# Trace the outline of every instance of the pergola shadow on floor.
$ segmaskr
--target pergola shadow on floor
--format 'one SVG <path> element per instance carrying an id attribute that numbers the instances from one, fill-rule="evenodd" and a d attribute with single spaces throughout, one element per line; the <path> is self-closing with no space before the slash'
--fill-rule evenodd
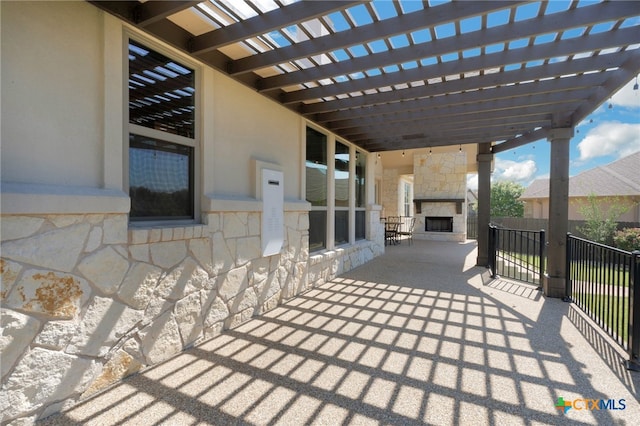
<path id="1" fill-rule="evenodd" d="M 390 424 L 399 425 L 422 424 L 633 424 L 640 414 L 637 396 L 638 375 L 622 368 L 623 355 L 569 305 L 557 299 L 546 299 L 532 286 L 504 281 L 490 281 L 486 270 L 475 266 L 476 242 L 454 243 L 415 241 L 413 245 L 388 246 L 385 255 L 326 284 L 293 299 L 270 312 L 161 364 L 134 376 L 62 414 L 43 421 L 44 425 L 171 424 L 187 425 L 206 424 Z M 566 402 L 578 399 L 614 399 L 616 409 L 624 398 L 625 410 L 570 410 L 565 414 L 554 407 L 561 396 Z"/>

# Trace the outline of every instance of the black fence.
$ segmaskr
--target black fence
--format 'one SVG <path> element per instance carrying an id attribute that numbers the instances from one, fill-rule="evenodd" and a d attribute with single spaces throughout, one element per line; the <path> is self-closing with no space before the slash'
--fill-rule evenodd
<path id="1" fill-rule="evenodd" d="M 536 231 L 542 229 L 548 229 L 548 219 L 519 218 L 505 217 L 491 217 L 491 223 L 504 228 L 524 230 L 531 230 Z M 477 239 L 478 219 L 477 215 L 469 214 L 467 217 L 467 238 L 472 239 Z M 568 220 L 568 232 L 581 238 L 585 238 L 580 229 L 587 223 L 583 220 Z M 617 222 L 617 229 L 620 230 L 627 228 L 635 228 L 640 227 L 640 222 Z"/>
<path id="2" fill-rule="evenodd" d="M 489 260 L 492 277 L 500 276 L 538 285 L 541 288 L 545 264 L 545 231 L 532 231 L 501 228 L 492 224 L 489 228 Z"/>
<path id="3" fill-rule="evenodd" d="M 573 302 L 622 347 L 629 353 L 629 368 L 635 369 L 639 368 L 640 337 L 640 252 L 629 252 L 580 238 L 569 234 L 567 238 L 567 281 L 566 290 L 568 299 Z"/>
<path id="4" fill-rule="evenodd" d="M 478 233 L 478 219 L 476 215 L 468 215 L 467 218 L 467 239 L 477 239 Z"/>

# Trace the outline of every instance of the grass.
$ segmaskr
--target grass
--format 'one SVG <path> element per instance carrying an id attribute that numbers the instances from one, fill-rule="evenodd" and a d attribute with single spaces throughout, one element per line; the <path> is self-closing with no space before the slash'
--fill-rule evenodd
<path id="1" fill-rule="evenodd" d="M 611 266 L 604 264 L 592 265 L 586 266 L 583 262 L 573 261 L 571 265 L 571 279 L 579 281 L 591 282 L 604 285 L 619 285 L 628 287 L 630 282 L 630 272 L 622 265 Z M 512 252 L 501 252 L 502 257 L 516 259 L 520 265 L 529 265 L 532 267 L 540 267 L 540 256 L 523 254 Z"/>
<path id="2" fill-rule="evenodd" d="M 528 254 L 525 254 L 514 252 L 499 251 L 502 258 L 509 258 L 516 259 L 519 264 L 525 265 L 529 265 L 539 267 L 540 263 L 540 256 Z"/>
<path id="3" fill-rule="evenodd" d="M 605 295 L 588 293 L 574 292 L 573 298 L 580 308 L 584 310 L 593 319 L 600 325 L 608 329 L 608 333 L 618 340 L 618 342 L 625 345 L 628 340 L 629 308 L 629 301 L 627 296 Z"/>
<path id="4" fill-rule="evenodd" d="M 574 285 L 573 298 L 577 305 L 582 309 L 622 345 L 626 346 L 628 339 L 629 313 L 629 299 L 626 293 L 632 279 L 630 272 L 624 263 L 613 264 L 590 262 L 572 261 L 568 272 Z M 506 259 L 512 259 L 514 264 L 525 266 L 529 269 L 540 268 L 541 262 L 540 256 L 532 254 L 525 254 L 501 251 L 499 256 Z M 625 295 L 606 295 L 606 291 L 625 293 Z"/>
<path id="5" fill-rule="evenodd" d="M 618 265 L 618 267 L 613 267 L 606 265 L 589 266 L 587 267 L 578 262 L 572 262 L 571 269 L 571 279 L 576 280 L 601 284 L 606 285 L 620 285 L 625 287 L 629 287 L 630 275 L 628 270 L 624 269 L 622 265 Z"/>

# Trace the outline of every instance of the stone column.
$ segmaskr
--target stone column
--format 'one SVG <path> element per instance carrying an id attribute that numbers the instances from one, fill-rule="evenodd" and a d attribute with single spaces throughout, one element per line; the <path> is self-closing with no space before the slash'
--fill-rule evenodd
<path id="1" fill-rule="evenodd" d="M 491 170 L 491 166 L 493 159 L 493 154 L 491 154 L 491 143 L 482 143 L 477 146 L 479 152 L 477 156 L 478 168 L 478 185 L 477 234 L 477 266 L 485 266 L 489 265 L 488 252 L 489 233 L 488 228 L 490 220 Z"/>
<path id="2" fill-rule="evenodd" d="M 382 194 L 382 198 L 381 200 L 383 209 L 385 216 L 395 216 L 399 215 L 398 197 L 399 199 L 398 190 L 398 186 L 399 178 L 397 169 L 387 169 L 383 169 Z"/>
<path id="3" fill-rule="evenodd" d="M 566 276 L 566 241 L 568 229 L 569 161 L 569 143 L 573 133 L 573 127 L 553 128 L 547 137 L 551 144 L 550 157 L 549 209 L 549 223 L 547 235 L 547 269 L 543 285 L 544 294 L 549 297 L 561 298 L 565 296 Z"/>

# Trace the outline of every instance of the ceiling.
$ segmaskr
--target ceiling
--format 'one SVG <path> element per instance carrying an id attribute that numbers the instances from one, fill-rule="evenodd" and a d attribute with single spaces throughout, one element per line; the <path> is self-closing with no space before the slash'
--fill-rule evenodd
<path id="1" fill-rule="evenodd" d="M 640 5 L 634 1 L 393 1 L 208 0 L 204 1 L 89 1 L 227 75 L 370 152 L 493 142 L 493 153 L 508 150 L 546 137 L 551 128 L 575 126 L 640 72 Z"/>

